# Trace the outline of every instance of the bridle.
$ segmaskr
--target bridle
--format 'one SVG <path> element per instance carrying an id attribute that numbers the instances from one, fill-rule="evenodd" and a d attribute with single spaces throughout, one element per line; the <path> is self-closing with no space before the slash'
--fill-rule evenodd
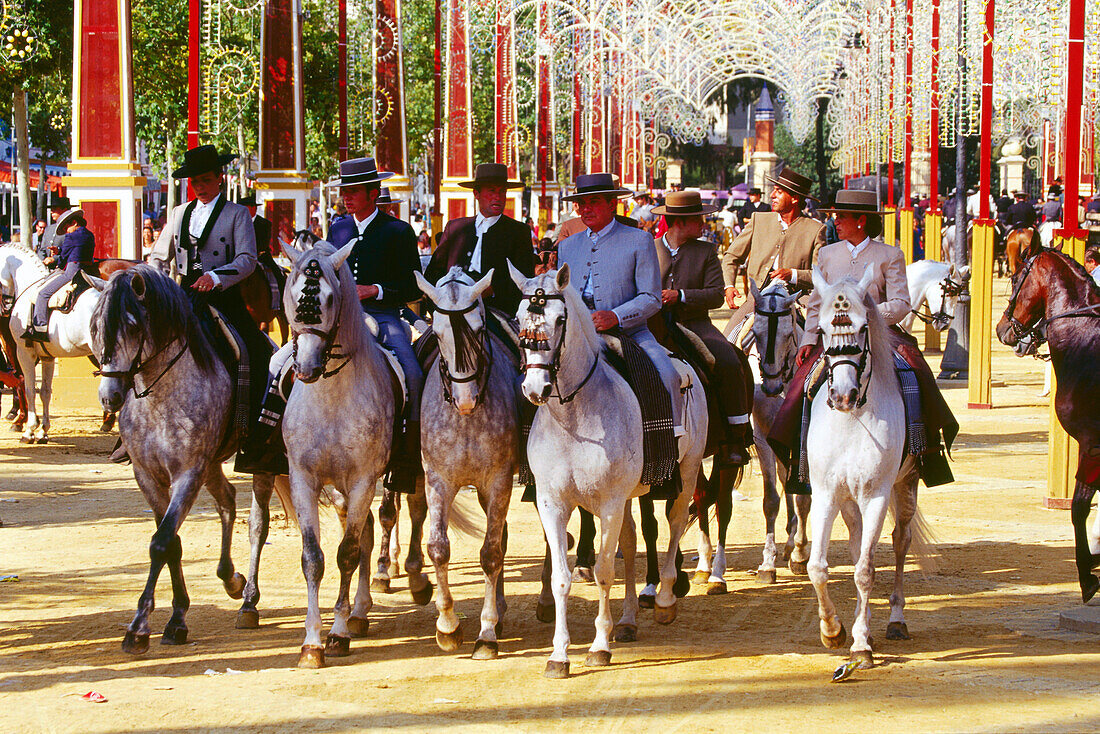
<path id="1" fill-rule="evenodd" d="M 795 318 L 794 314 L 790 309 L 783 311 L 769 311 L 754 309 L 755 317 L 764 317 L 767 321 L 767 338 L 764 353 L 760 362 L 761 377 L 770 380 L 779 380 L 785 384 L 791 379 L 792 371 L 791 350 L 787 350 L 782 364 L 777 372 L 773 373 L 768 372 L 765 365 L 774 363 L 779 319 L 785 317 L 789 317 L 794 325 Z M 774 394 L 778 395 L 782 390 Z"/>
<path id="2" fill-rule="evenodd" d="M 145 343 L 145 334 L 143 330 L 135 357 L 130 366 L 124 370 L 96 370 L 93 374 L 94 376 L 119 379 L 129 383 L 136 399 L 142 399 L 148 397 L 156 385 L 180 359 L 189 347 L 185 341 L 180 350 L 168 363 L 156 378 L 139 392 L 136 388 L 136 376 L 144 370 L 146 366 L 165 351 L 172 344 L 180 339 L 174 339 L 168 342 L 144 360 L 140 359 Z M 110 359 L 103 359 L 104 364 L 110 363 Z"/>
<path id="3" fill-rule="evenodd" d="M 342 298 L 336 298 L 336 315 L 331 328 L 327 330 L 311 327 L 296 329 L 291 325 L 292 360 L 297 369 L 298 343 L 298 337 L 303 334 L 313 335 L 321 339 L 322 343 L 321 362 L 322 370 L 321 379 L 328 378 L 337 374 L 353 359 L 349 355 L 340 365 L 331 370 L 323 370 L 331 359 L 341 359 L 344 355 L 334 352 L 340 346 L 335 341 L 341 322 L 343 306 Z M 295 320 L 303 321 L 303 307 L 308 297 L 304 294 L 300 299 Z M 311 279 L 319 277 L 308 273 L 308 267 L 302 271 L 306 273 L 307 286 Z M 338 275 L 336 275 L 335 292 L 339 294 L 340 286 Z M 319 313 L 307 313 L 319 322 Z M 317 264 L 315 259 L 312 264 Z"/>
<path id="4" fill-rule="evenodd" d="M 557 382 L 557 378 L 560 367 L 561 351 L 565 342 L 568 322 L 568 312 L 557 319 L 561 327 L 561 336 L 552 348 L 545 332 L 539 328 L 524 327 L 519 334 L 520 348 L 529 351 L 550 351 L 550 360 L 546 363 L 537 363 L 525 362 L 522 367 L 525 372 L 529 369 L 542 369 L 547 371 L 554 390 L 550 397 L 557 397 L 562 405 L 571 402 L 590 379 L 594 373 L 599 361 L 598 355 L 594 358 L 591 366 L 582 381 L 568 394 L 563 395 Z M 543 288 L 537 288 L 533 294 L 522 294 L 523 299 L 528 301 L 527 313 L 542 316 L 548 301 L 555 300 L 561 301 L 565 307 L 565 299 L 563 294 L 547 294 Z"/>
<path id="5" fill-rule="evenodd" d="M 453 376 L 441 349 L 438 358 L 438 363 L 444 399 L 451 405 L 455 405 L 452 388 L 453 384 L 463 384 L 474 382 L 478 388 L 474 403 L 475 408 L 483 401 L 487 382 L 492 369 L 493 359 L 489 333 L 484 323 L 475 333 L 474 348 L 476 352 L 476 369 L 472 374 L 462 377 Z M 457 318 L 465 321 L 465 315 L 477 309 L 481 300 L 476 299 L 464 309 L 445 309 L 436 307 L 436 313 L 448 316 L 452 325 L 452 330 L 456 338 L 456 356 L 459 349 L 457 341 L 459 331 L 455 326 Z"/>
<path id="6" fill-rule="evenodd" d="M 1038 349 L 1046 340 L 1045 328 L 1050 322 L 1064 318 L 1080 316 L 1099 316 L 1096 312 L 1100 307 L 1100 302 L 1039 319 L 1033 324 L 1027 327 L 1014 316 L 1018 299 L 1024 284 L 1039 256 L 1044 253 L 1041 251 L 1026 261 L 1023 269 L 1019 272 L 1003 316 L 1007 318 L 1017 342 L 1016 353 L 1020 356 L 1035 355 Z"/>
<path id="7" fill-rule="evenodd" d="M 923 313 L 914 309 L 910 312 L 919 320 L 926 324 L 940 323 L 949 324 L 955 315 L 946 313 L 945 306 L 948 298 L 958 298 L 966 289 L 965 283 L 954 281 L 948 274 L 939 284 L 942 295 L 939 309 L 934 313 Z"/>
<path id="8" fill-rule="evenodd" d="M 854 368 L 859 391 L 856 404 L 857 408 L 863 407 L 866 403 L 872 370 L 871 362 L 867 359 L 870 352 L 869 335 L 869 328 L 866 323 L 858 332 L 858 336 L 863 339 L 863 348 L 853 345 L 845 345 L 827 348 L 824 352 L 827 370 L 828 383 L 830 391 L 827 397 L 827 403 L 830 408 L 834 407 L 831 394 L 834 372 L 837 367 L 847 365 Z M 837 318 L 848 318 L 843 315 L 834 316 L 834 325 L 837 325 Z M 850 358 L 858 354 L 858 361 Z"/>

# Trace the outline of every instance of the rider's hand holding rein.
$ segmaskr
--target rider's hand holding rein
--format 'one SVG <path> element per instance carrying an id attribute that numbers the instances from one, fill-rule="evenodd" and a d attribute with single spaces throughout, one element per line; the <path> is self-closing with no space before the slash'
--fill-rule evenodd
<path id="1" fill-rule="evenodd" d="M 801 367 L 807 358 L 808 359 L 814 349 L 814 345 L 804 345 L 799 348 L 796 357 L 796 367 Z"/>
<path id="2" fill-rule="evenodd" d="M 204 274 L 190 287 L 199 292 L 209 292 L 215 288 L 215 283 L 212 277 L 208 274 Z"/>
<path id="3" fill-rule="evenodd" d="M 598 332 L 606 331 L 619 325 L 619 321 L 617 316 L 613 311 L 606 310 L 602 311 L 597 311 L 592 314 L 593 324 Z"/>

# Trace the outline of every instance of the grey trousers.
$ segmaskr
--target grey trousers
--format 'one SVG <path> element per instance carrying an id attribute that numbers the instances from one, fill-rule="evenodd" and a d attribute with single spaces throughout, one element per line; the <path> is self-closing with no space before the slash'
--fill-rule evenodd
<path id="1" fill-rule="evenodd" d="M 48 304 L 51 297 L 58 291 L 70 283 L 81 268 L 80 262 L 69 262 L 61 273 L 50 278 L 43 286 L 37 295 L 34 314 L 34 325 L 37 329 L 44 330 L 48 324 Z"/>

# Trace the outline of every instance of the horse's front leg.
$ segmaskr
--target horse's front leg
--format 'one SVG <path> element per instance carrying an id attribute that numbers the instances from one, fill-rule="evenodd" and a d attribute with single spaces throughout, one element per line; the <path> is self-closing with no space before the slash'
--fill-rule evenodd
<path id="1" fill-rule="evenodd" d="M 697 564 L 693 577 L 693 583 L 706 583 L 710 576 L 712 559 L 714 552 L 714 548 L 710 533 L 708 514 L 709 507 L 707 504 L 705 491 L 697 491 L 696 513 L 698 524 L 698 544 L 697 548 L 698 558 Z"/>
<path id="2" fill-rule="evenodd" d="M 1087 603 L 1100 589 L 1100 580 L 1092 572 L 1100 563 L 1100 554 L 1093 550 L 1090 543 L 1088 524 L 1090 505 L 1096 489 L 1081 482 L 1077 482 L 1071 505 L 1071 519 L 1074 529 L 1075 557 L 1083 603 Z"/>
<path id="3" fill-rule="evenodd" d="M 307 588 L 307 608 L 305 622 L 305 636 L 297 664 L 301 668 L 320 668 L 325 666 L 325 650 L 321 640 L 322 620 L 319 607 L 319 586 L 324 573 L 324 556 L 319 540 L 318 498 L 321 486 L 319 482 L 297 467 L 297 463 L 292 456 L 290 478 L 292 503 L 298 520 L 302 541 L 302 569 Z"/>
<path id="4" fill-rule="evenodd" d="M 781 504 L 781 500 L 777 484 L 775 458 L 770 449 L 766 451 L 761 449 L 761 441 L 756 444 L 763 485 L 763 512 L 765 520 L 766 532 L 761 565 L 757 568 L 757 583 L 771 584 L 776 582 L 776 564 L 778 553 L 775 538 L 775 527 Z M 789 555 L 790 536 L 788 532 L 788 543 L 784 555 Z M 788 508 L 790 502 L 788 497 Z"/>
<path id="5" fill-rule="evenodd" d="M 220 464 L 214 463 L 208 472 L 205 486 L 214 499 L 221 523 L 221 544 L 219 561 L 216 572 L 230 598 L 238 599 L 242 597 L 246 579 L 235 570 L 231 552 L 232 534 L 236 511 L 235 496 L 235 488 L 227 481 Z"/>
<path id="6" fill-rule="evenodd" d="M 436 604 L 438 615 L 436 623 L 436 641 L 441 650 L 448 652 L 456 652 L 464 640 L 460 621 L 453 609 L 453 599 L 450 588 L 449 579 L 450 544 L 448 531 L 450 510 L 457 490 L 451 487 L 433 471 L 427 470 L 425 474 L 427 499 L 431 521 L 429 530 L 428 553 L 433 563 L 439 588 Z"/>
<path id="7" fill-rule="evenodd" d="M 33 353 L 20 348 L 18 352 L 18 358 L 21 370 L 24 376 L 24 384 L 26 413 L 22 428 L 23 433 L 20 439 L 21 443 L 31 443 L 35 441 L 36 432 L 39 428 L 39 417 L 37 413 L 37 363 Z"/>
<path id="8" fill-rule="evenodd" d="M 633 642 L 637 640 L 637 616 L 639 608 L 639 602 L 636 588 L 635 567 L 637 547 L 637 533 L 632 513 L 628 512 L 624 514 L 619 537 L 619 548 L 623 557 L 625 589 L 622 614 L 613 631 L 613 637 L 616 642 Z"/>
<path id="9" fill-rule="evenodd" d="M 259 616 L 257 607 L 260 596 L 258 585 L 258 572 L 262 550 L 268 536 L 270 524 L 270 501 L 275 481 L 285 481 L 270 474 L 255 473 L 252 482 L 252 498 L 249 519 L 249 529 L 250 551 L 248 575 L 243 594 L 243 601 L 235 624 L 238 629 L 253 629 L 259 627 Z"/>
<path id="10" fill-rule="evenodd" d="M 372 591 L 389 594 L 391 581 L 398 573 L 398 557 L 391 555 L 391 536 L 396 534 L 396 528 L 399 516 L 398 493 L 383 488 L 378 514 L 378 518 L 380 530 L 379 547 L 379 554 L 376 571 L 371 586 Z"/>
<path id="11" fill-rule="evenodd" d="M 506 517 L 511 495 L 512 475 L 511 471 L 497 478 L 484 494 L 479 493 L 479 499 L 486 512 L 487 523 L 485 537 L 479 556 L 485 580 L 485 594 L 481 619 L 481 628 L 473 653 L 473 659 L 495 659 L 498 654 L 498 636 L 504 628 L 501 619 L 504 613 L 503 602 L 503 567 L 506 539 Z"/>
<path id="12" fill-rule="evenodd" d="M 48 442 L 48 434 L 50 426 L 50 405 L 52 398 L 53 382 L 56 364 L 56 360 L 52 359 L 41 360 L 42 376 L 40 395 L 42 406 L 42 411 L 40 424 L 34 435 L 35 443 L 44 444 Z"/>
<path id="13" fill-rule="evenodd" d="M 827 591 L 829 568 L 827 556 L 829 541 L 834 523 L 839 509 L 831 492 L 819 490 L 820 497 L 811 507 L 811 524 L 813 535 L 810 558 L 808 565 L 808 573 L 818 598 L 820 635 L 822 643 L 826 648 L 835 649 L 843 645 L 847 638 L 847 633 L 842 622 L 838 618 L 836 609 Z M 815 482 L 815 486 L 823 487 L 819 482 Z"/>
<path id="14" fill-rule="evenodd" d="M 566 525 L 574 507 L 551 501 L 552 489 L 540 487 L 537 506 L 548 548 L 551 570 L 550 585 L 554 600 L 555 627 L 552 652 L 546 666 L 544 674 L 546 678 L 567 678 L 569 674 L 568 646 L 570 641 L 567 619 L 567 602 L 572 580 L 567 561 L 567 538 Z"/>
<path id="15" fill-rule="evenodd" d="M 851 650 L 851 660 L 860 662 L 862 667 L 868 668 L 874 665 L 870 635 L 870 604 L 875 572 L 874 555 L 875 547 L 879 540 L 887 512 L 891 488 L 888 484 L 866 501 L 861 509 L 863 521 L 863 529 L 858 560 L 855 564 L 854 578 L 858 595 L 856 615 L 852 630 L 853 642 Z"/>
<path id="16" fill-rule="evenodd" d="M 404 569 L 409 579 L 409 588 L 413 601 L 420 606 L 427 605 L 432 599 L 434 588 L 427 575 L 423 573 L 423 551 L 422 547 L 423 529 L 428 513 L 428 507 L 425 489 L 425 479 L 423 474 L 417 478 L 416 491 L 408 497 L 408 506 L 410 525 L 409 549 L 404 562 Z"/>
<path id="17" fill-rule="evenodd" d="M 613 500 L 608 501 L 600 512 L 600 522 L 601 544 L 593 570 L 599 594 L 598 612 L 595 622 L 595 636 L 585 661 L 586 667 L 607 667 L 611 662 L 610 639 L 613 628 L 610 604 L 610 593 L 614 578 L 614 567 L 615 553 L 623 522 L 623 516 L 629 504 L 629 499 L 621 506 Z"/>
<path id="18" fill-rule="evenodd" d="M 680 561 L 682 557 L 679 546 L 688 521 L 688 505 L 691 497 L 685 492 L 681 492 L 665 511 L 669 526 L 669 544 L 661 569 L 661 582 L 655 602 L 654 615 L 657 622 L 661 624 L 670 624 L 677 617 L 677 602 L 679 597 L 686 595 L 688 589 L 681 579 Z M 694 486 L 698 468 L 690 469 L 686 471 L 681 466 L 680 471 L 684 486 Z"/>
<path id="19" fill-rule="evenodd" d="M 338 546 L 337 563 L 340 574 L 339 592 L 334 609 L 334 621 L 326 641 L 325 650 L 326 656 L 342 657 L 350 654 L 350 633 L 348 622 L 352 609 L 350 594 L 351 580 L 361 561 L 361 537 L 370 508 L 376 477 L 371 475 L 358 477 L 345 489 L 348 500 L 347 520 L 343 538 Z"/>

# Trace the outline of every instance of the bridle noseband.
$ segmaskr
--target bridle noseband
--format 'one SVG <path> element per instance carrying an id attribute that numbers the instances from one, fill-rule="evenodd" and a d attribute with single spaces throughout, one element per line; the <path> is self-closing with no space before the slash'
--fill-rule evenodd
<path id="1" fill-rule="evenodd" d="M 1100 307 L 1100 303 L 1070 310 L 1048 317 L 1042 317 L 1030 326 L 1026 326 L 1015 317 L 1016 305 L 1023 286 L 1039 256 L 1050 248 L 1046 248 L 1026 261 L 1023 269 L 1019 272 L 1003 316 L 1007 318 L 1017 341 L 1016 353 L 1020 356 L 1037 356 L 1037 350 L 1046 340 L 1045 327 L 1051 322 L 1063 318 L 1081 316 L 1098 316 L 1097 311 Z"/>
<path id="2" fill-rule="evenodd" d="M 519 332 L 520 348 L 529 351 L 550 351 L 550 360 L 546 363 L 525 362 L 522 368 L 525 373 L 529 369 L 542 369 L 547 371 L 555 392 L 549 397 L 557 397 L 562 404 L 571 402 L 590 379 L 594 373 L 599 361 L 598 355 L 594 358 L 591 366 L 582 381 L 569 394 L 563 395 L 557 383 L 557 378 L 560 367 L 561 352 L 565 341 L 568 322 L 568 312 L 558 319 L 561 325 L 561 335 L 556 344 L 551 348 L 547 335 L 540 327 L 526 327 Z M 561 301 L 565 307 L 565 299 L 563 294 L 547 294 L 543 288 L 537 288 L 533 294 L 523 294 L 522 298 L 528 302 L 527 313 L 543 317 L 548 301 L 554 300 Z"/>
<path id="3" fill-rule="evenodd" d="M 144 370 L 148 364 L 165 351 L 176 339 L 169 341 L 147 358 L 142 360 L 141 355 L 145 342 L 145 334 L 143 330 L 135 357 L 130 366 L 124 370 L 97 370 L 92 374 L 96 376 L 122 380 L 129 383 L 136 399 L 144 399 L 150 395 L 154 387 L 182 357 L 188 348 L 188 344 L 184 342 L 179 352 L 172 358 L 161 372 L 141 391 L 136 390 L 136 376 Z M 104 364 L 110 363 L 110 359 L 104 359 Z"/>
<path id="4" fill-rule="evenodd" d="M 967 285 L 963 282 L 956 282 L 948 274 L 939 284 L 942 295 L 940 306 L 938 311 L 934 313 L 923 313 L 914 309 L 910 312 L 919 320 L 926 324 L 931 324 L 938 322 L 948 324 L 954 319 L 954 314 L 946 314 L 945 307 L 948 298 L 957 298 L 965 292 Z"/>

